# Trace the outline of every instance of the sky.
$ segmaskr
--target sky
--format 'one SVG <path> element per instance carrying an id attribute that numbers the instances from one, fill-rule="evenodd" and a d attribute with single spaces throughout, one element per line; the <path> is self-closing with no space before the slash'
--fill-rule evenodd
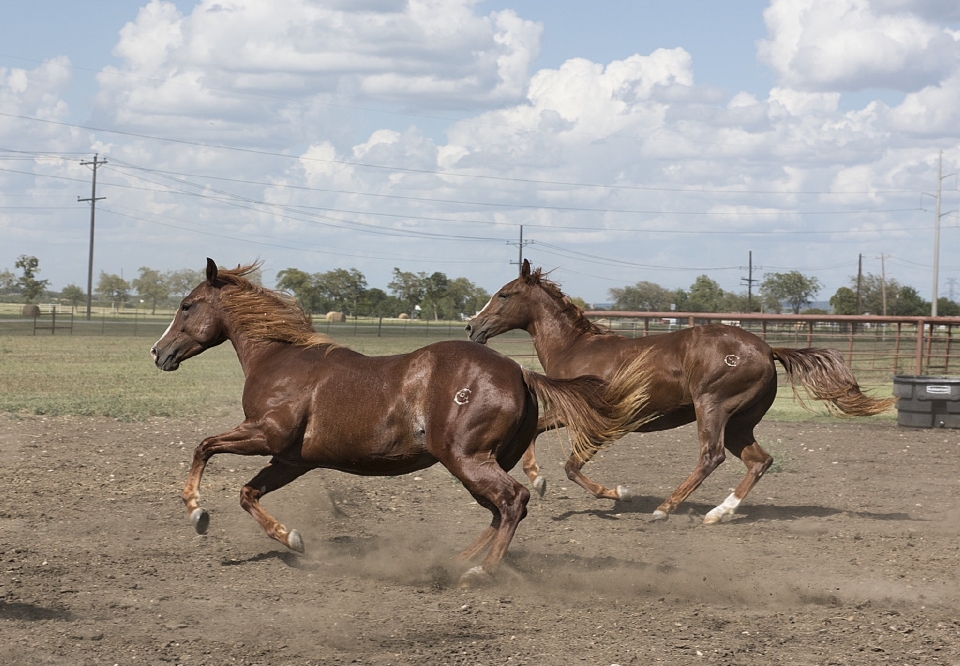
<path id="1" fill-rule="evenodd" d="M 731 292 L 746 292 L 746 279 L 795 270 L 820 281 L 822 301 L 855 278 L 858 269 L 915 287 L 924 297 L 960 295 L 960 190 L 960 5 L 954 0 L 706 0 L 577 2 L 560 0 L 229 0 L 125 1 L 38 0 L 6 6 L 0 28 L 0 268 L 13 271 L 19 255 L 35 256 L 52 289 L 86 284 L 90 233 L 91 161 L 98 156 L 93 281 L 103 272 L 132 280 L 143 266 L 162 271 L 204 267 L 207 256 L 227 267 L 262 260 L 265 285 L 286 267 L 313 273 L 356 267 L 371 286 L 386 290 L 395 269 L 467 278 L 491 292 L 515 276 L 520 254 L 587 303 L 609 302 L 611 289 L 646 281 L 686 289 L 703 273 Z"/>

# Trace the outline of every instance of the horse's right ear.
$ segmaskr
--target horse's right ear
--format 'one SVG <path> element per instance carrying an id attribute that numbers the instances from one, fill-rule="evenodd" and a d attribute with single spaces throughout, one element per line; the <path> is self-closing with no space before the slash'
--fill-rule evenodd
<path id="1" fill-rule="evenodd" d="M 524 259 L 522 263 L 520 277 L 523 278 L 528 278 L 531 273 L 531 267 L 528 259 Z"/>
<path id="2" fill-rule="evenodd" d="M 218 268 L 216 262 L 208 257 L 207 259 L 206 272 L 206 276 L 207 282 L 211 285 L 213 285 L 217 278 L 218 274 Z"/>

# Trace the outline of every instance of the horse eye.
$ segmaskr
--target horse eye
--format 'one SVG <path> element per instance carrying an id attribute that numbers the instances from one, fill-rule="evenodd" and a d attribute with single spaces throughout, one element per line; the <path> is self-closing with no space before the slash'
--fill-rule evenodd
<path id="1" fill-rule="evenodd" d="M 505 293 L 503 292 L 499 292 L 501 293 L 498 293 L 498 298 L 503 299 L 505 299 L 509 296 Z"/>
<path id="2" fill-rule="evenodd" d="M 189 310 L 191 306 L 191 304 L 185 302 L 181 304 L 181 310 L 185 312 Z"/>

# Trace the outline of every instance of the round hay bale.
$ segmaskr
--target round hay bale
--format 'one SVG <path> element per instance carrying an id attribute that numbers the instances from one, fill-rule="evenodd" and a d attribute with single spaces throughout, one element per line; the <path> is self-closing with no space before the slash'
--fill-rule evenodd
<path id="1" fill-rule="evenodd" d="M 22 317 L 32 318 L 40 315 L 40 309 L 38 305 L 34 304 L 25 304 L 22 309 Z"/>
<path id="2" fill-rule="evenodd" d="M 335 311 L 331 311 L 326 314 L 326 320 L 329 322 L 346 322 L 346 316 L 343 312 Z"/>
<path id="3" fill-rule="evenodd" d="M 406 313 L 401 313 L 398 318 L 402 320 L 405 320 L 410 319 L 409 315 Z"/>

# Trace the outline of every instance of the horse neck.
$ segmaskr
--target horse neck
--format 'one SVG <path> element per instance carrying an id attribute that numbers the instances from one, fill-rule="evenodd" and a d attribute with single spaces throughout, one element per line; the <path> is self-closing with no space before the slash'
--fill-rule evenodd
<path id="1" fill-rule="evenodd" d="M 577 312 L 565 309 L 561 303 L 550 300 L 538 308 L 537 316 L 533 317 L 527 331 L 531 335 L 538 358 L 546 373 L 550 373 L 553 366 L 566 356 L 569 350 L 576 345 L 584 334 L 577 325 L 580 316 Z"/>

